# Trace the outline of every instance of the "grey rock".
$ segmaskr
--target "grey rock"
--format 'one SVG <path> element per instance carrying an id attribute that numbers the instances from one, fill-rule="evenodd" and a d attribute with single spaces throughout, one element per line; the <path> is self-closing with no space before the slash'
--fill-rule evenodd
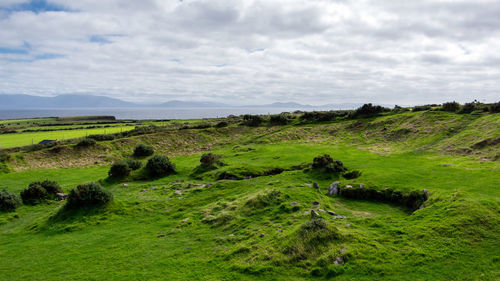
<path id="1" fill-rule="evenodd" d="M 292 206 L 297 206 L 301 204 L 297 202 L 292 202 L 291 201 L 290 206 L 294 207 Z"/>
<path id="2" fill-rule="evenodd" d="M 305 184 L 306 186 L 310 187 L 314 186 L 311 184 Z"/>
<path id="3" fill-rule="evenodd" d="M 130 185 L 126 184 L 123 184 L 123 187 L 128 187 Z"/>
<path id="4" fill-rule="evenodd" d="M 282 232 L 282 229 L 278 229 L 278 232 Z"/>
<path id="5" fill-rule="evenodd" d="M 151 190 L 155 190 L 159 188 L 157 186 L 153 186 L 151 189 Z"/>
<path id="6" fill-rule="evenodd" d="M 266 235 L 263 233 L 262 233 L 258 236 L 263 237 Z"/>
<path id="7" fill-rule="evenodd" d="M 336 219 L 344 219 L 348 218 L 345 216 L 337 215 L 333 217 Z"/>
<path id="8" fill-rule="evenodd" d="M 338 251 L 340 252 L 338 253 L 342 254 L 346 252 L 348 250 L 346 249 L 348 248 L 344 247 Z"/>
<path id="9" fill-rule="evenodd" d="M 157 234 L 157 238 L 165 237 L 167 235 L 163 234 L 159 234 L 158 236 Z"/>
<path id="10" fill-rule="evenodd" d="M 346 225 L 347 227 L 351 227 L 351 224 L 347 223 Z"/>
<path id="11" fill-rule="evenodd" d="M 236 235 L 232 234 L 229 234 L 230 237 L 234 237 Z"/>
<path id="12" fill-rule="evenodd" d="M 183 223 L 187 222 L 189 219 L 190 218 L 186 218 L 182 220 Z"/>
<path id="13" fill-rule="evenodd" d="M 182 190 L 176 190 L 175 189 L 174 194 L 178 195 L 182 195 Z"/>
<path id="14" fill-rule="evenodd" d="M 318 205 L 321 204 L 317 201 L 313 201 L 312 204 L 314 205 Z"/>
<path id="15" fill-rule="evenodd" d="M 177 181 L 172 181 L 172 183 L 182 183 L 185 181 L 183 180 L 175 180 Z"/>
<path id="16" fill-rule="evenodd" d="M 314 210 L 311 210 L 310 215 L 311 213 L 311 219 L 313 219 L 318 216 L 320 215 Z"/>
<path id="17" fill-rule="evenodd" d="M 56 195 L 60 201 L 63 200 L 65 200 L 66 199 L 68 195 L 63 193 L 56 193 Z"/>
<path id="18" fill-rule="evenodd" d="M 332 211 L 327 211 L 327 213 L 333 216 L 337 216 L 339 215 L 334 212 Z"/>
<path id="19" fill-rule="evenodd" d="M 336 182 L 333 182 L 330 186 L 328 190 L 328 195 L 332 195 L 334 194 L 336 195 L 340 193 L 340 190 L 338 185 L 341 183 L 338 181 L 334 181 Z"/>
<path id="20" fill-rule="evenodd" d="M 334 260 L 334 264 L 338 266 L 339 265 L 343 264 L 344 263 L 344 259 L 341 257 L 336 257 L 335 262 Z"/>
<path id="21" fill-rule="evenodd" d="M 322 209 L 318 209 L 319 212 L 321 212 L 325 213 L 326 211 Z"/>
<path id="22" fill-rule="evenodd" d="M 361 190 L 362 189 L 364 188 L 364 184 L 362 182 L 360 185 Z"/>
<path id="23" fill-rule="evenodd" d="M 347 185 L 344 187 L 348 188 L 352 188 L 352 185 Z"/>
<path id="24" fill-rule="evenodd" d="M 319 191 L 320 188 L 318 183 L 316 182 L 313 183 L 313 188 L 318 189 Z"/>

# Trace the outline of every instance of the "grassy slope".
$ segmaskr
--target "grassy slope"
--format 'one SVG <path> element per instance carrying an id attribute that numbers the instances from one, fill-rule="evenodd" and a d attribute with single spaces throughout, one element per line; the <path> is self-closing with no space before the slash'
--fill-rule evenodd
<path id="1" fill-rule="evenodd" d="M 32 280 L 105 279 L 123 280 L 152 279 L 255 280 L 288 278 L 295 280 L 314 279 L 311 273 L 336 275 L 341 280 L 361 279 L 414 280 L 494 280 L 499 278 L 500 244 L 499 196 L 500 170 L 497 162 L 477 161 L 477 157 L 445 155 L 434 152 L 420 152 L 414 148 L 429 145 L 439 151 L 450 143 L 464 147 L 480 138 L 499 136 L 491 122 L 498 121 L 498 116 L 480 126 L 471 126 L 483 134 L 473 135 L 462 144 L 453 141 L 463 130 L 451 136 L 433 136 L 434 129 L 403 139 L 410 144 L 403 145 L 398 142 L 383 143 L 384 134 L 376 135 L 377 130 L 352 128 L 348 123 L 266 129 L 230 128 L 220 131 L 180 131 L 181 139 L 149 138 L 150 143 L 162 142 L 163 150 L 171 153 L 186 144 L 191 146 L 175 153 L 179 157 L 174 158 L 179 174 L 150 182 L 130 182 L 128 187 L 111 183 L 105 184 L 115 195 L 115 201 L 104 210 L 68 215 L 58 214 L 60 203 L 37 206 L 22 206 L 14 213 L 0 214 L 0 276 L 7 280 L 28 279 Z M 364 171 L 361 178 L 347 182 L 414 190 L 428 189 L 431 194 L 429 206 L 414 213 L 388 204 L 344 199 L 325 195 L 327 187 L 335 178 L 299 171 L 241 181 L 222 181 L 207 189 L 199 190 L 185 186 L 176 187 L 169 183 L 180 178 L 192 182 L 214 182 L 218 172 L 262 171 L 275 167 L 286 168 L 308 162 L 321 153 L 328 153 L 344 162 L 347 167 Z M 313 200 L 319 200 L 321 207 L 348 217 L 344 220 L 323 216 L 341 234 L 341 238 L 330 243 L 323 249 L 304 260 L 295 261 L 283 251 L 294 239 L 296 230 L 310 218 L 303 213 L 311 209 Z M 0 183 L 12 191 L 19 191 L 31 181 L 48 178 L 58 180 L 66 191 L 79 183 L 106 177 L 107 167 L 92 167 L 51 170 L 42 169 L 0 175 Z M 210 148 L 223 155 L 228 165 L 216 171 L 190 177 L 201 155 L 191 153 Z M 247 203 L 272 190 L 281 191 L 281 202 L 262 207 L 249 207 Z M 106 143 L 115 157 L 125 156 L 127 152 L 141 137 L 128 143 Z M 347 264 L 337 267 L 332 265 L 336 256 L 344 256 Z M 317 181 L 323 190 L 321 194 L 304 184 Z M 409 127 L 409 123 L 395 122 L 390 126 L 387 130 Z M 301 203 L 299 211 L 291 210 L 289 202 Z M 176 188 L 185 190 L 180 200 L 173 192 Z M 435 124 L 449 128 L 443 122 L 456 124 L 457 120 L 445 121 Z M 482 117 L 466 122 L 480 122 Z M 152 186 L 167 187 L 151 190 Z M 157 239 L 158 233 L 167 235 Z M 189 218 L 187 223 L 180 222 L 185 218 Z M 344 255 L 338 252 L 345 247 Z"/>

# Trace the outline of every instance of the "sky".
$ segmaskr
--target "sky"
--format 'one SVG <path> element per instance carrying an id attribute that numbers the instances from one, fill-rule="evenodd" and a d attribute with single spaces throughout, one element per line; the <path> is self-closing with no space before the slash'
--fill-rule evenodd
<path id="1" fill-rule="evenodd" d="M 149 103 L 173 100 L 220 102 L 239 105 L 278 102 L 294 102 L 317 105 L 335 103 L 371 103 L 407 105 L 437 103 L 455 100 L 462 103 L 474 100 L 489 102 L 500 101 L 500 0 L 430 0 L 408 1 L 381 0 L 144 0 L 0 0 L 0 93 L 51 96 L 71 93 L 101 95 L 128 101 Z"/>

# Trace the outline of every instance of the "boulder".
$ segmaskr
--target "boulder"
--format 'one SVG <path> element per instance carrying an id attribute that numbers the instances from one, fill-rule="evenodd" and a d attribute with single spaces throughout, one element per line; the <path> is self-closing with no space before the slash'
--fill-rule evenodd
<path id="1" fill-rule="evenodd" d="M 187 222 L 189 219 L 190 218 L 186 218 L 182 220 L 183 223 Z"/>
<path id="2" fill-rule="evenodd" d="M 311 213 L 311 219 L 313 219 L 318 216 L 320 215 L 314 210 L 311 210 L 310 215 Z"/>
<path id="3" fill-rule="evenodd" d="M 294 207 L 292 206 L 297 206 L 301 204 L 297 202 L 292 202 L 291 201 L 290 206 Z"/>
<path id="4" fill-rule="evenodd" d="M 312 204 L 314 205 L 318 205 L 321 204 L 317 201 L 313 201 Z"/>
<path id="5" fill-rule="evenodd" d="M 64 200 L 66 199 L 68 195 L 63 193 L 56 193 L 56 195 L 58 198 L 58 200 Z"/>
<path id="6" fill-rule="evenodd" d="M 337 216 L 339 215 L 334 212 L 332 211 L 327 211 L 327 213 L 333 216 Z"/>
<path id="7" fill-rule="evenodd" d="M 328 195 L 332 195 L 334 194 L 336 195 L 340 193 L 340 190 L 338 185 L 341 183 L 338 181 L 334 181 L 336 182 L 333 182 L 330 186 L 328 190 Z"/>
<path id="8" fill-rule="evenodd" d="M 317 189 L 318 191 L 320 189 L 319 184 L 316 182 L 313 183 L 313 188 Z"/>
<path id="9" fill-rule="evenodd" d="M 174 193 L 176 195 L 182 195 L 182 190 L 175 190 Z"/>

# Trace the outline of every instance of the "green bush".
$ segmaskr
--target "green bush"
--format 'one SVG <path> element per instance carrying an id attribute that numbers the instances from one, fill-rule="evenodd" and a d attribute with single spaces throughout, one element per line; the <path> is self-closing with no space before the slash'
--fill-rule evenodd
<path id="1" fill-rule="evenodd" d="M 45 189 L 43 188 L 39 182 L 35 182 L 37 183 L 31 183 L 28 188 L 21 191 L 20 195 L 24 204 L 28 204 L 33 205 L 37 204 L 44 200 L 49 199 L 49 195 Z"/>
<path id="2" fill-rule="evenodd" d="M 30 183 L 27 189 L 25 189 L 20 193 L 23 203 L 28 204 L 34 205 L 39 203 L 44 200 L 55 199 L 57 198 L 56 193 L 62 193 L 62 189 L 57 182 L 53 181 L 46 180 L 40 183 L 39 181 Z"/>
<path id="3" fill-rule="evenodd" d="M 261 116 L 255 115 L 250 115 L 248 114 L 243 116 L 243 120 L 244 120 L 243 124 L 248 126 L 255 127 L 256 127 L 262 124 L 263 120 Z"/>
<path id="4" fill-rule="evenodd" d="M 114 178 L 122 178 L 126 177 L 130 174 L 131 170 L 131 169 L 127 163 L 128 162 L 122 161 L 118 161 L 114 162 L 110 169 L 108 173 L 109 177 Z"/>
<path id="5" fill-rule="evenodd" d="M 413 112 L 422 111 L 424 111 L 432 109 L 431 105 L 423 105 L 419 106 L 414 106 L 412 109 Z"/>
<path id="6" fill-rule="evenodd" d="M 343 174 L 343 177 L 346 179 L 354 179 L 360 177 L 362 173 L 360 171 L 354 170 L 353 171 L 347 172 Z"/>
<path id="7" fill-rule="evenodd" d="M 370 103 L 368 103 L 355 110 L 351 115 L 352 118 L 356 118 L 360 117 L 364 118 L 377 116 L 382 113 L 390 111 L 390 109 L 382 107 L 383 106 L 375 106 Z"/>
<path id="8" fill-rule="evenodd" d="M 448 112 L 457 112 L 460 108 L 460 104 L 454 101 L 453 102 L 449 102 L 442 104 L 442 110 Z"/>
<path id="9" fill-rule="evenodd" d="M 500 113 L 500 102 L 496 102 L 498 103 L 494 103 L 488 106 L 488 111 L 491 113 Z"/>
<path id="10" fill-rule="evenodd" d="M 76 146 L 79 147 L 88 147 L 92 146 L 96 144 L 96 140 L 89 138 L 84 138 L 78 142 Z"/>
<path id="11" fill-rule="evenodd" d="M 149 156 L 154 154 L 154 148 L 151 146 L 143 144 L 140 144 L 135 147 L 133 155 L 137 157 L 142 157 Z"/>
<path id="12" fill-rule="evenodd" d="M 342 173 L 346 171 L 347 171 L 342 162 L 338 160 L 333 160 L 330 155 L 324 154 L 326 155 L 319 156 L 314 158 L 313 160 L 312 167 L 315 169 L 323 169 L 327 172 L 336 173 Z"/>
<path id="13" fill-rule="evenodd" d="M 146 171 L 148 172 L 151 177 L 155 178 L 162 177 L 175 173 L 175 164 L 171 163 L 168 157 L 160 155 L 156 155 L 151 158 L 150 158 L 145 167 Z"/>
<path id="14" fill-rule="evenodd" d="M 86 138 L 90 138 L 93 139 L 97 141 L 104 141 L 113 140 L 115 139 L 115 135 L 111 134 L 96 134 L 94 135 L 90 135 Z"/>
<path id="15" fill-rule="evenodd" d="M 228 125 L 228 123 L 224 121 L 220 121 L 222 122 L 218 122 L 215 126 L 216 128 L 220 128 L 227 127 Z"/>
<path id="16" fill-rule="evenodd" d="M 103 205 L 109 202 L 113 199 L 113 195 L 110 192 L 103 189 L 100 184 L 93 182 L 85 184 L 79 185 L 76 188 L 71 190 L 68 195 L 67 200 L 65 207 L 69 209 L 73 209 L 83 207 L 96 206 Z"/>
<path id="17" fill-rule="evenodd" d="M 131 159 L 127 159 L 126 162 L 130 169 L 133 170 L 137 170 L 141 168 L 142 166 L 142 162 L 138 161 L 140 160 Z"/>
<path id="18" fill-rule="evenodd" d="M 21 203 L 21 201 L 18 196 L 13 193 L 8 192 L 5 188 L 3 191 L 0 191 L 0 211 L 11 211 L 16 209 Z"/>
<path id="19" fill-rule="evenodd" d="M 205 153 L 201 156 L 200 160 L 201 166 L 204 167 L 212 167 L 216 165 L 221 165 L 225 164 L 222 161 L 222 156 L 217 154 L 211 153 Z"/>
<path id="20" fill-rule="evenodd" d="M 275 125 L 285 125 L 289 123 L 289 121 L 286 115 L 282 114 L 279 114 L 275 115 L 271 115 L 270 120 L 270 124 Z"/>

